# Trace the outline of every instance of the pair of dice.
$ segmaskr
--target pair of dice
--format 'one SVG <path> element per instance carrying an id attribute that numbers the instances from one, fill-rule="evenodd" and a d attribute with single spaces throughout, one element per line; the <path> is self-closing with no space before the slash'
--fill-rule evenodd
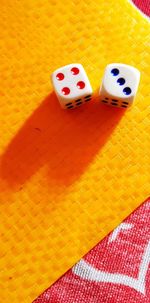
<path id="1" fill-rule="evenodd" d="M 138 87 L 140 79 L 140 72 L 135 68 L 129 65 L 118 63 L 108 64 L 105 70 L 103 79 L 102 84 L 100 88 L 99 94 L 99 98 L 101 102 L 112 106 L 124 108 L 131 106 L 134 100 Z M 71 109 L 79 106 L 84 103 L 89 102 L 92 98 L 93 91 L 90 82 L 84 69 L 81 64 L 70 64 L 56 70 L 52 75 L 52 82 L 54 89 L 59 101 L 62 108 L 67 109 Z"/>

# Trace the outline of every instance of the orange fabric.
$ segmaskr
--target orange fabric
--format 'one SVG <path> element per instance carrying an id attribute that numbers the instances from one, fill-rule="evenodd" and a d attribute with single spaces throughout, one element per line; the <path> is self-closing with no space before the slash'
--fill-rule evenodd
<path id="1" fill-rule="evenodd" d="M 1 1 L 0 20 L 0 45 L 1 87 L 0 112 L 1 121 L 0 148 L 0 168 L 1 256 L 0 260 L 1 274 L 1 301 L 8 302 L 30 302 L 62 274 L 118 224 L 143 200 L 149 195 L 150 173 L 150 142 L 149 138 L 150 128 L 149 119 L 150 115 L 149 98 L 150 85 L 149 76 L 150 51 L 149 46 L 149 23 L 138 11 L 125 0 L 93 1 L 79 1 L 33 0 L 11 1 Z M 131 64 L 138 68 L 142 72 L 141 82 L 135 105 L 126 112 L 103 106 L 96 100 L 74 111 L 63 111 L 60 107 L 53 92 L 50 82 L 50 74 L 58 67 L 74 62 L 82 63 L 95 91 L 99 87 L 106 64 L 115 61 Z"/>

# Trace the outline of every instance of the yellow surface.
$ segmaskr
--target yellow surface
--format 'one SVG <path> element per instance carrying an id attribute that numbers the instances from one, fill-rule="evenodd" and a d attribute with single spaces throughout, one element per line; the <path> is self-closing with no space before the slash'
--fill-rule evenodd
<path id="1" fill-rule="evenodd" d="M 32 302 L 38 295 L 61 275 L 134 209 L 149 195 L 150 173 L 150 142 L 149 138 L 150 130 L 150 79 L 149 75 L 150 61 L 149 33 L 150 29 L 149 23 L 127 0 L 99 0 L 49 1 L 38 0 L 6 1 L 2 0 L 0 12 L 0 72 L 1 85 L 0 112 L 1 124 L 0 131 L 1 175 L 0 180 L 1 248 L 0 252 L 1 256 L 0 265 L 1 269 L 0 302 Z M 142 72 L 141 82 L 135 106 L 125 112 L 99 104 L 97 100 L 74 111 L 62 111 L 52 91 L 49 76 L 56 68 L 74 62 L 78 62 L 84 65 L 95 91 L 99 86 L 106 64 L 113 62 L 121 62 L 133 65 Z"/>

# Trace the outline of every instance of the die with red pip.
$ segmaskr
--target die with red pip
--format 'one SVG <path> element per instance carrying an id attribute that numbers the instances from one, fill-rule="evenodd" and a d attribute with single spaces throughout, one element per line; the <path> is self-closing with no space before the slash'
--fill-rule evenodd
<path id="1" fill-rule="evenodd" d="M 71 109 L 80 106 L 81 104 L 89 102 L 92 98 L 92 95 L 93 91 L 90 83 L 86 73 L 82 65 L 77 63 L 73 64 L 70 64 L 60 68 L 53 72 L 52 77 L 52 83 L 60 104 L 62 108 L 67 109 Z"/>

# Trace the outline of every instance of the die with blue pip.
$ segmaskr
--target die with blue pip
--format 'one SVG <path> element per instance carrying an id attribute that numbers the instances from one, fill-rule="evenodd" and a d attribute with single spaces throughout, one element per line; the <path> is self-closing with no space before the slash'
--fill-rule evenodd
<path id="1" fill-rule="evenodd" d="M 140 72 L 136 68 L 129 65 L 118 63 L 108 64 L 105 70 L 104 75 L 100 89 L 99 93 L 100 99 L 101 102 L 105 104 L 113 106 L 122 108 L 126 108 L 130 107 L 133 103 L 137 92 L 140 79 Z"/>

